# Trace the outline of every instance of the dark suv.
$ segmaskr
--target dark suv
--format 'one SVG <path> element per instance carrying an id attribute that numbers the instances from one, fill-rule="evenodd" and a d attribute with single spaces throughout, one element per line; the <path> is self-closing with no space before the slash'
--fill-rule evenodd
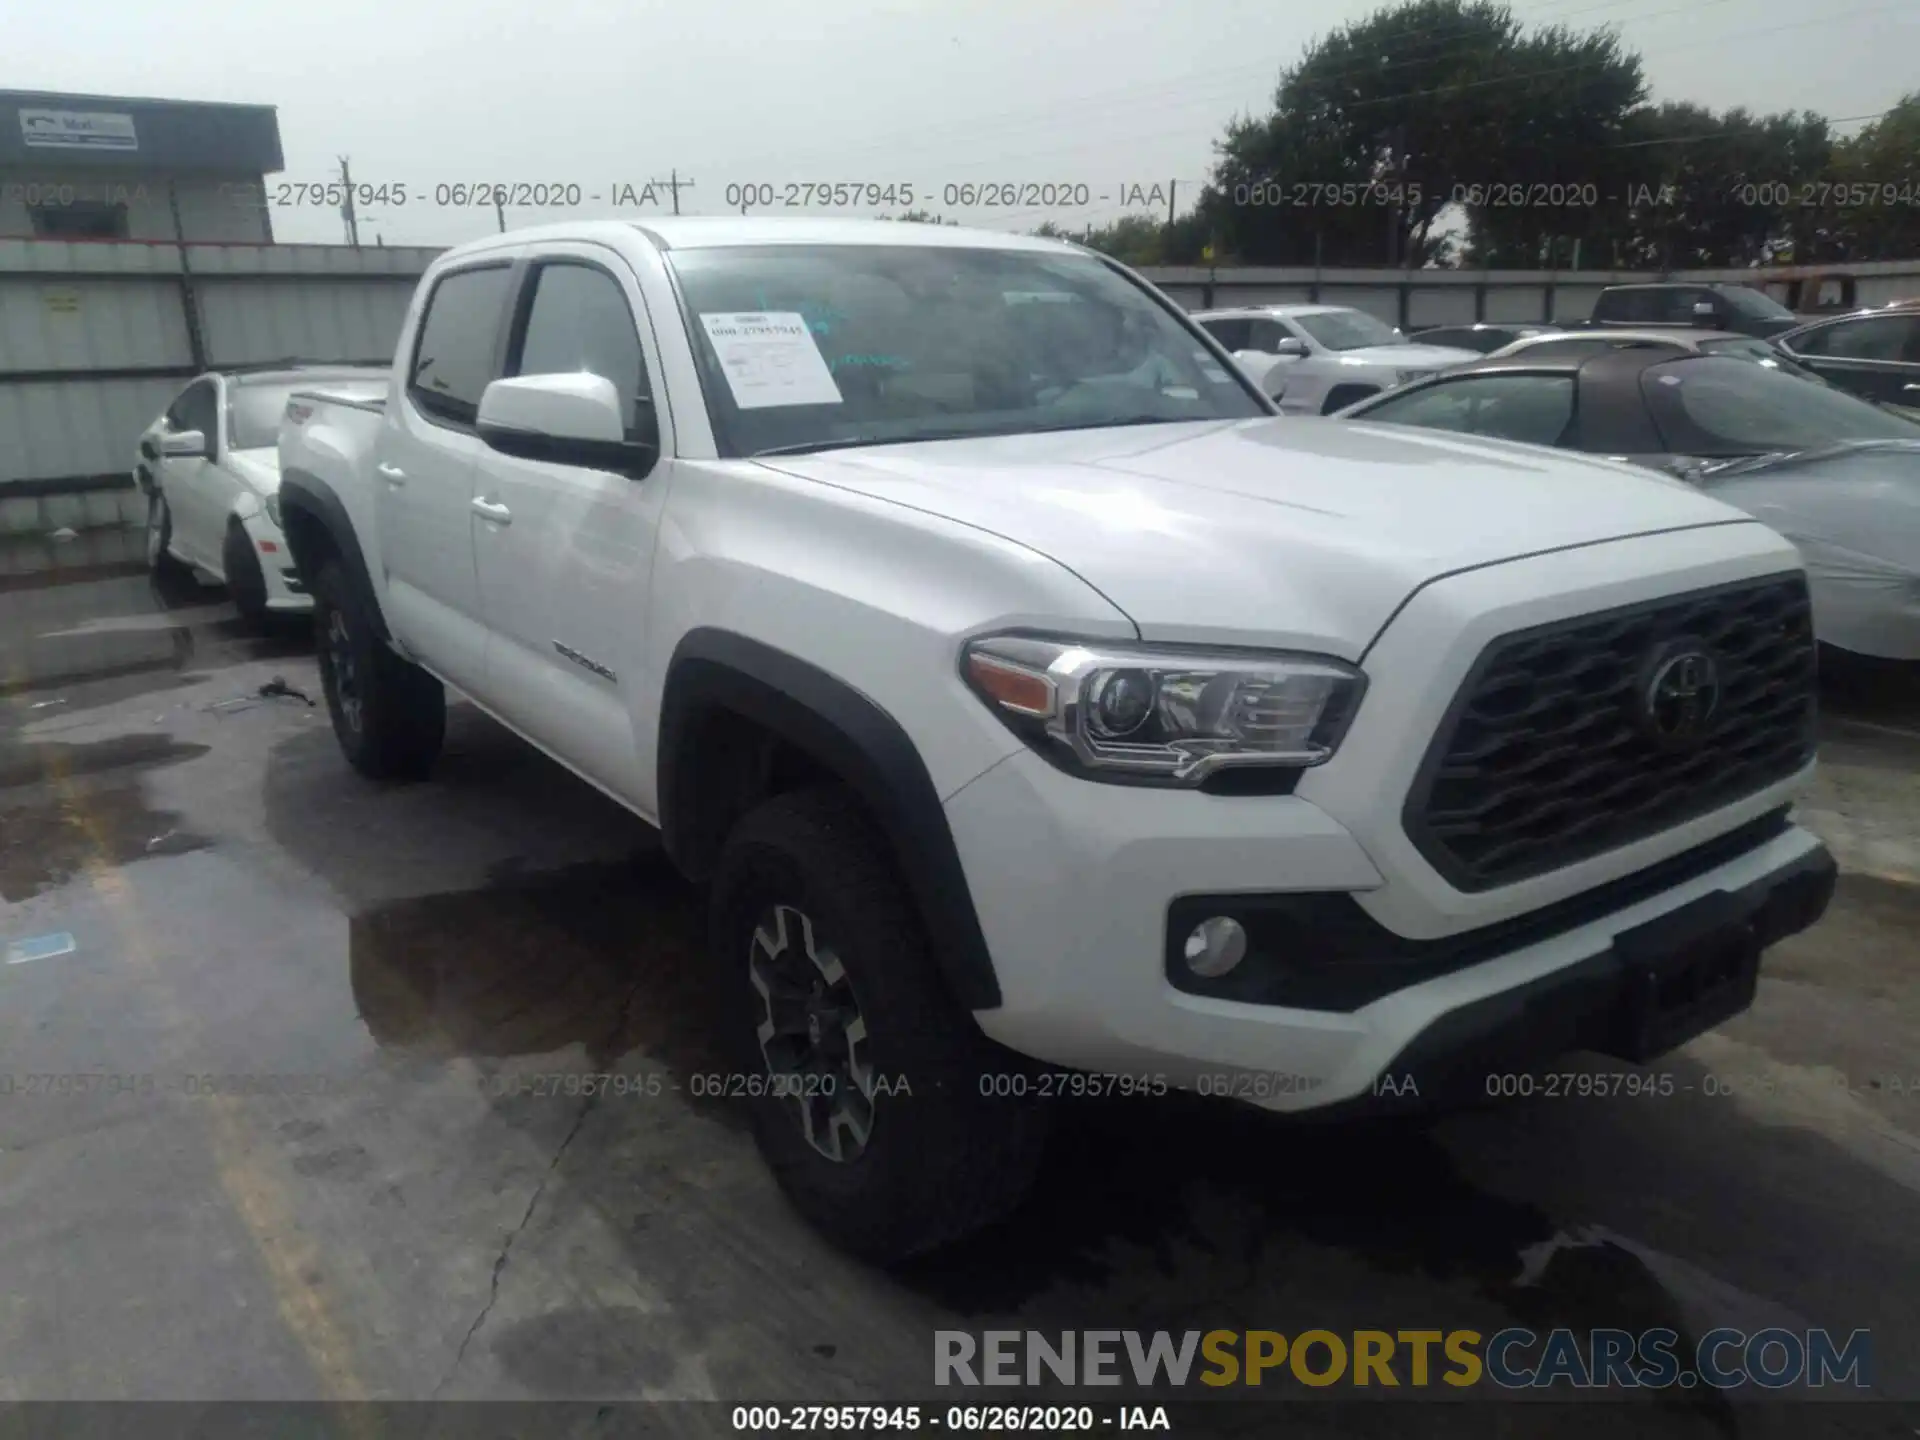
<path id="1" fill-rule="evenodd" d="M 1709 328 L 1767 338 L 1789 331 L 1804 323 L 1795 313 L 1755 288 L 1737 284 L 1673 283 L 1608 286 L 1597 298 L 1588 324 L 1593 327 L 1662 325 Z"/>

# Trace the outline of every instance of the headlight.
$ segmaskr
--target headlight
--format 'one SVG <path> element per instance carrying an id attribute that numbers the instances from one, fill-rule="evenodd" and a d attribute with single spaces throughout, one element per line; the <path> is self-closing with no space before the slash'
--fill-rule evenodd
<path id="1" fill-rule="evenodd" d="M 973 642 L 964 651 L 963 672 L 970 686 L 1010 727 L 1050 757 L 1092 778 L 1195 785 L 1222 768 L 1256 766 L 1305 768 L 1332 757 L 1364 690 L 1364 676 L 1356 668 L 1331 658 L 1275 652 L 1232 652 L 995 635 Z"/>
<path id="2" fill-rule="evenodd" d="M 275 528 L 284 531 L 279 494 L 275 492 L 265 497 L 263 507 L 268 518 Z"/>

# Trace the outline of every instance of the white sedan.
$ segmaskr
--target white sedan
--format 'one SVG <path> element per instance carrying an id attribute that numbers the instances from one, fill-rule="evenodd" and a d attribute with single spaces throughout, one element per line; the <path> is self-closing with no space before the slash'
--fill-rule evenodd
<path id="1" fill-rule="evenodd" d="M 256 622 L 270 613 L 305 612 L 313 605 L 287 547 L 278 512 L 278 427 L 290 393 L 315 384 L 371 398 L 386 393 L 388 372 L 362 367 L 278 367 L 271 369 L 210 372 L 191 381 L 139 438 L 134 476 L 149 501 L 146 540 L 147 563 L 156 572 L 184 566 L 206 582 L 225 585 L 242 615 Z"/>

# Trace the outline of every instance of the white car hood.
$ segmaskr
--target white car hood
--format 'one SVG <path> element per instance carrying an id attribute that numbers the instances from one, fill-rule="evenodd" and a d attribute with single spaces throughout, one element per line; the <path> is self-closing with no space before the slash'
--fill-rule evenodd
<path id="1" fill-rule="evenodd" d="M 276 493 L 280 484 L 280 459 L 277 446 L 242 450 L 228 450 L 223 466 L 261 497 Z"/>
<path id="2" fill-rule="evenodd" d="M 1695 491 L 1622 466 L 1597 466 L 1546 449 L 1303 416 L 894 445 L 764 460 L 782 471 L 950 518 L 1028 546 L 1067 567 L 1111 600 L 1150 640 L 1302 646 L 1354 659 L 1414 588 L 1442 574 L 1559 548 L 1685 527 L 1745 522 L 1751 517 Z"/>
<path id="3" fill-rule="evenodd" d="M 1400 369 L 1441 369 L 1484 358 L 1475 352 L 1459 348 L 1419 344 L 1397 344 L 1328 352 L 1331 358 L 1341 363 Z"/>

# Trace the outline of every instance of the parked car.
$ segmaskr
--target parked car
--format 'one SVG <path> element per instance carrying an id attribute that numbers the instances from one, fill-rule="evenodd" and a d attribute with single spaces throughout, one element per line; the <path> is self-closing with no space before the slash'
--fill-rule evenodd
<path id="1" fill-rule="evenodd" d="M 1798 363 L 1840 387 L 1878 403 L 1920 413 L 1920 307 L 1897 305 L 1819 321 L 1782 334 L 1774 343 Z"/>
<path id="2" fill-rule="evenodd" d="M 283 516 L 302 573 L 313 576 L 322 688 L 346 760 L 369 777 L 423 776 L 440 748 L 450 686 L 661 830 L 665 855 L 707 890 L 724 1070 L 786 1195 L 839 1244 L 881 1258 L 927 1250 L 1009 1211 L 1033 1177 L 1048 1119 L 1041 1080 L 1092 1071 L 1089 1093 L 1202 1091 L 1289 1112 L 1405 1098 L 1578 1045 L 1645 1059 L 1748 1006 L 1763 946 L 1816 920 L 1833 888 L 1833 861 L 1786 810 L 1814 763 L 1813 649 L 1804 569 L 1790 544 L 1737 510 L 1657 477 L 1452 437 L 1283 419 L 1207 333 L 1125 268 L 1068 244 L 1030 236 L 846 219 L 657 218 L 560 224 L 468 242 L 434 258 L 411 305 L 384 400 L 295 395 L 281 433 Z"/>
<path id="3" fill-rule="evenodd" d="M 1605 287 L 1597 297 L 1586 327 L 1678 325 L 1733 332 L 1766 338 L 1798 327 L 1802 322 L 1790 309 L 1754 287 L 1736 284 L 1692 282 L 1634 284 Z"/>
<path id="4" fill-rule="evenodd" d="M 1291 304 L 1196 313 L 1192 318 L 1227 349 L 1255 382 L 1289 414 L 1326 414 L 1385 389 L 1479 358 L 1475 350 L 1410 343 L 1397 329 L 1360 310 L 1340 306 Z"/>
<path id="5" fill-rule="evenodd" d="M 1560 327 L 1551 325 L 1475 323 L 1466 325 L 1434 327 L 1413 332 L 1409 337 L 1410 342 L 1469 350 L 1482 355 L 1492 353 L 1521 339 L 1562 333 Z"/>
<path id="6" fill-rule="evenodd" d="M 1599 354 L 1608 349 L 1636 346 L 1663 348 L 1675 351 L 1724 355 L 1746 360 L 1807 380 L 1820 380 L 1819 376 L 1778 349 L 1774 343 L 1751 336 L 1708 330 L 1654 329 L 1624 329 L 1594 331 L 1562 332 L 1521 339 L 1494 352 L 1489 359 L 1522 355 L 1537 359 L 1552 359 Z"/>
<path id="7" fill-rule="evenodd" d="M 1920 424 L 1830 387 L 1807 385 L 1777 372 L 1718 355 L 1674 355 L 1659 348 L 1632 348 L 1543 360 L 1533 353 L 1498 359 L 1353 407 L 1343 417 L 1553 446 L 1633 461 L 1665 471 L 1765 521 L 1798 545 L 1810 574 L 1818 638 L 1837 650 L 1878 659 L 1920 661 Z"/>
<path id="8" fill-rule="evenodd" d="M 277 363 L 273 367 L 209 372 L 188 383 L 139 438 L 133 478 L 149 499 L 145 550 L 150 569 L 186 566 L 207 582 L 225 585 L 241 615 L 256 622 L 270 613 L 309 611 L 312 600 L 286 546 L 279 511 L 278 427 L 290 393 L 303 385 L 325 384 L 372 396 L 385 391 L 387 372 L 371 367 L 314 367 Z"/>

